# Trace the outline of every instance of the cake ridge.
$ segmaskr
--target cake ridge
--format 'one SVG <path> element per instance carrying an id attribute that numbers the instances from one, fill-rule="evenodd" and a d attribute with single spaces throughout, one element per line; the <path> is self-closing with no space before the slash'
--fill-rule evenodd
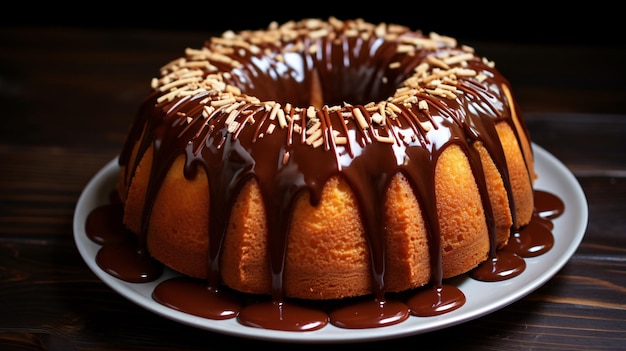
<path id="1" fill-rule="evenodd" d="M 162 185 L 177 157 L 184 156 L 183 174 L 187 180 L 195 179 L 199 165 L 207 177 L 209 211 L 207 276 L 213 285 L 221 284 L 221 246 L 232 222 L 231 211 L 242 189 L 252 180 L 258 185 L 266 214 L 268 240 L 272 242 L 269 258 L 272 296 L 280 300 L 286 292 L 283 283 L 291 218 L 297 201 L 304 192 L 308 194 L 312 206 L 319 205 L 326 184 L 335 176 L 345 180 L 356 199 L 370 255 L 371 291 L 380 297 L 386 292 L 385 201 L 388 185 L 400 172 L 419 199 L 429 233 L 431 265 L 430 282 L 440 284 L 445 277 L 441 267 L 443 243 L 438 242 L 440 235 L 435 176 L 439 156 L 455 144 L 466 157 L 475 180 L 489 233 L 490 247 L 494 250 L 498 246 L 493 215 L 481 157 L 474 144 L 484 147 L 502 178 L 513 222 L 517 223 L 513 185 L 509 183 L 508 165 L 496 126 L 503 121 L 521 145 L 529 132 L 513 123 L 516 104 L 503 90 L 510 89 L 509 84 L 490 62 L 474 54 L 470 47 L 458 47 L 453 39 L 433 34 L 427 37 L 401 26 L 373 26 L 360 21 L 339 21 L 332 18 L 327 22 L 296 22 L 264 32 L 225 33 L 223 37 L 213 39 L 201 50 L 188 49 L 185 56 L 163 67 L 161 77 L 153 81 L 154 91 L 138 112 L 138 121 L 131 131 L 119 162 L 125 169 L 124 194 L 132 185 L 131 179 L 147 151 L 152 149 L 150 179 L 145 191 L 144 216 L 137 232 L 142 241 L 147 240 L 152 208 Z M 272 100 L 261 100 L 254 93 L 287 79 L 288 86 L 294 72 L 304 77 L 300 82 L 306 89 L 312 87 L 308 101 L 318 101 L 330 79 L 318 68 L 329 63 L 320 58 L 334 55 L 333 47 L 345 54 L 354 51 L 356 44 L 377 48 L 398 57 L 383 68 L 370 67 L 366 73 L 373 77 L 383 76 L 381 83 L 403 81 L 388 99 L 354 104 L 297 106 Z M 301 62 L 313 63 L 302 71 L 290 66 L 282 76 L 258 83 L 245 75 L 265 64 L 277 72 L 284 66 L 280 56 L 302 56 Z M 366 66 L 370 57 L 356 56 L 351 62 Z M 398 68 L 412 72 L 404 81 L 393 70 Z M 278 48 L 277 40 L 288 49 L 276 51 L 267 48 Z M 527 169 L 528 177 L 532 181 L 532 170 Z"/>

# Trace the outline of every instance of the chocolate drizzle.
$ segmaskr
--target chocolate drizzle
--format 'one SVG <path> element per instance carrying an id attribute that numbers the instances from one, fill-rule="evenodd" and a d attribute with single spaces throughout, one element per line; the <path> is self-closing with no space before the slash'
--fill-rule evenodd
<path id="1" fill-rule="evenodd" d="M 334 176 L 346 180 L 357 200 L 370 253 L 373 295 L 384 307 L 386 290 L 384 199 L 391 179 L 399 173 L 405 177 L 419 200 L 428 232 L 434 298 L 444 302 L 443 310 L 458 308 L 464 302 L 443 284 L 441 239 L 435 192 L 435 167 L 440 156 L 450 145 L 458 145 L 466 155 L 477 183 L 489 231 L 491 263 L 496 257 L 497 242 L 493 215 L 480 157 L 473 144 L 480 143 L 489 153 L 502 177 L 513 216 L 516 212 L 505 156 L 496 131 L 496 123 L 509 123 L 519 141 L 529 135 L 519 135 L 512 119 L 517 107 L 501 90 L 509 84 L 490 64 L 450 38 L 413 32 L 399 26 L 378 27 L 357 21 L 342 22 L 332 19 L 328 22 L 292 23 L 258 32 L 227 33 L 221 38 L 214 38 L 199 50 L 187 50 L 186 56 L 165 66 L 153 92 L 142 105 L 119 159 L 130 180 L 143 155 L 152 147 L 153 157 L 138 243 L 144 251 L 153 205 L 162 183 L 176 158 L 185 155 L 184 176 L 192 180 L 200 168 L 207 174 L 209 194 L 209 225 L 208 286 L 216 290 L 221 288 L 220 257 L 233 206 L 243 187 L 250 181 L 258 182 L 267 216 L 272 301 L 282 307 L 284 296 L 283 277 L 287 252 L 287 237 L 296 200 L 304 193 L 308 193 L 312 207 L 319 204 L 324 185 Z M 401 308 L 392 312 L 399 320 L 405 318 Z M 131 159 L 137 144 L 136 157 Z"/>

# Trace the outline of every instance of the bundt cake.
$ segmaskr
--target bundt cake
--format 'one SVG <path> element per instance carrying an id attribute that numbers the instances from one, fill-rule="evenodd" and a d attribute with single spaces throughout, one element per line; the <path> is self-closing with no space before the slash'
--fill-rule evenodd
<path id="1" fill-rule="evenodd" d="M 415 31 L 401 25 L 331 18 L 271 23 L 266 29 L 224 33 L 163 66 L 131 126 L 124 148 L 119 156 L 120 174 L 117 190 L 124 207 L 123 222 L 153 258 L 181 274 L 244 293 L 309 300 L 327 300 L 406 291 L 471 271 L 489 258 L 490 254 L 506 245 L 512 231 L 529 223 L 533 214 L 533 183 L 536 177 L 529 135 L 508 82 L 492 63 L 449 37 Z"/>

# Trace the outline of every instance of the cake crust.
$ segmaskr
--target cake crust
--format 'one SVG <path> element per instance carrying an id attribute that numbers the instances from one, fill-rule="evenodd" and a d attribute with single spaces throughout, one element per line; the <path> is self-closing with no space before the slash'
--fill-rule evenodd
<path id="1" fill-rule="evenodd" d="M 120 159 L 121 172 L 117 188 L 125 207 L 124 224 L 144 240 L 151 255 L 175 271 L 247 293 L 324 300 L 408 290 L 466 273 L 488 259 L 491 250 L 505 246 L 512 229 L 528 224 L 532 216 L 534 171 L 530 140 L 508 84 L 492 63 L 452 39 L 434 34 L 427 36 L 401 26 L 329 19 L 294 22 L 257 32 L 226 33 L 199 50 L 187 49 L 186 56 L 164 66 L 152 92 L 137 115 Z M 358 79 L 351 67 L 362 67 L 366 75 Z M 336 68 L 342 60 L 354 60 L 350 67 Z M 275 71 L 278 78 L 260 70 L 266 65 Z M 354 104 L 333 102 L 341 99 L 354 100 Z M 327 45 L 327 53 L 316 50 Z"/>

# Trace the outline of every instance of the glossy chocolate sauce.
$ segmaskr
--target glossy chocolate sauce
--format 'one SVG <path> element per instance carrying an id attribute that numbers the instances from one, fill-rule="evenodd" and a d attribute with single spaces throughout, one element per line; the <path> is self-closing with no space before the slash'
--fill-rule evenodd
<path id="1" fill-rule="evenodd" d="M 513 115 L 520 115 L 517 106 L 505 95 L 509 83 L 486 61 L 446 39 L 432 39 L 400 27 L 387 28 L 385 39 L 371 26 L 350 22 L 334 22 L 332 27 L 321 22 L 317 28 L 310 23 L 262 33 L 249 33 L 207 42 L 204 51 L 188 51 L 185 60 L 164 67 L 159 83 L 140 109 L 119 159 L 125 170 L 124 179 L 131 179 L 141 157 L 132 157 L 133 151 L 142 156 L 150 147 L 154 150 L 150 181 L 147 188 L 141 229 L 132 239 L 123 228 L 105 223 L 121 221 L 117 203 L 94 210 L 87 222 L 87 234 L 103 247 L 95 258 L 102 269 L 124 281 L 139 282 L 157 279 L 161 270 L 146 250 L 147 227 L 159 188 L 176 157 L 185 156 L 184 176 L 191 180 L 200 167 L 207 173 L 210 204 L 208 275 L 206 281 L 180 277 L 160 283 L 152 294 L 155 300 L 174 309 L 212 319 L 237 318 L 242 325 L 278 330 L 307 331 L 319 329 L 330 323 L 341 328 L 373 328 L 399 323 L 412 316 L 434 316 L 457 309 L 466 302 L 462 290 L 443 282 L 440 229 L 435 200 L 435 166 L 443 150 L 456 144 L 467 156 L 482 199 L 492 249 L 488 260 L 469 274 L 476 279 L 494 282 L 519 275 L 525 268 L 524 258 L 539 255 L 552 248 L 551 219 L 563 212 L 562 202 L 549 193 L 535 191 L 536 213 L 530 225 L 512 230 L 510 246 L 496 251 L 495 223 L 479 156 L 473 144 L 479 142 L 487 150 L 504 181 L 512 213 L 516 213 L 504 154 L 496 129 L 496 123 L 509 123 L 520 143 L 529 137 L 524 125 L 516 128 Z M 312 206 L 319 204 L 324 184 L 336 175 L 345 179 L 357 199 L 370 254 L 373 291 L 369 297 L 314 302 L 299 300 L 283 295 L 283 279 L 290 215 L 299 196 L 308 192 Z M 398 172 L 404 176 L 419 200 L 428 230 L 432 284 L 401 294 L 389 294 L 385 286 L 385 230 L 383 202 L 390 181 Z M 266 296 L 249 296 L 221 286 L 220 253 L 230 218 L 230 211 L 241 189 L 252 179 L 258 183 L 266 209 L 272 292 Z"/>
<path id="2" fill-rule="evenodd" d="M 243 294 L 224 287 L 213 288 L 207 281 L 185 277 L 176 277 L 159 283 L 152 294 L 155 301 L 174 309 L 193 315 L 215 320 L 237 318 L 243 325 L 277 330 L 298 331 L 309 331 L 319 329 L 330 323 L 341 328 L 372 328 L 395 324 L 404 321 L 411 315 L 423 317 L 434 316 L 449 312 L 463 306 L 466 296 L 453 285 L 441 284 L 420 288 L 401 294 L 390 294 L 383 300 L 370 296 L 339 301 L 305 301 L 291 300 L 276 301 L 266 297 Z M 483 281 L 498 281 L 512 278 L 522 272 L 525 266 L 524 257 L 532 257 L 548 251 L 554 242 L 551 233 L 553 219 L 564 212 L 564 203 L 550 192 L 535 190 L 536 210 L 530 225 L 512 233 L 508 245 L 498 251 L 497 259 L 489 260 L 467 274 L 471 277 Z M 103 250 L 108 250 L 112 254 L 103 256 L 99 253 L 98 263 L 101 268 L 120 279 L 131 282 L 147 282 L 159 278 L 160 274 L 148 274 L 142 281 L 140 272 L 145 269 L 146 255 L 136 246 L 136 239 L 118 224 L 121 220 L 119 213 L 121 206 L 118 202 L 98 207 L 92 210 L 86 222 L 86 233 L 91 240 L 101 245 Z M 530 242 L 520 250 L 518 241 Z M 550 218 L 541 216 L 540 213 L 550 213 Z M 537 225 L 543 228 L 536 232 Z M 530 250 L 533 246 L 541 249 Z M 151 261 L 155 265 L 159 264 L 155 261 Z"/>

